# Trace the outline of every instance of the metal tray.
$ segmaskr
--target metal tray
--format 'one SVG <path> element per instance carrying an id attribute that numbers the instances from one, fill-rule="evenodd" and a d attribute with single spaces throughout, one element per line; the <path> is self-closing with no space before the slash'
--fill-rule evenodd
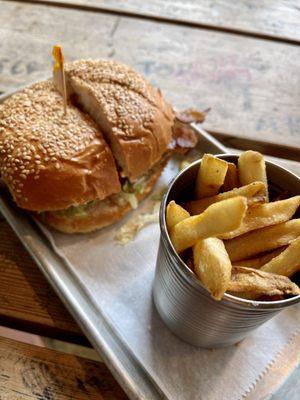
<path id="1" fill-rule="evenodd" d="M 164 378 L 163 373 L 169 374 L 168 368 L 158 370 L 156 374 L 152 368 L 152 373 L 145 367 L 141 354 L 136 354 L 121 330 L 114 319 L 105 314 L 88 287 L 83 283 L 86 276 L 81 280 L 80 274 L 87 274 L 91 271 L 81 271 L 75 270 L 69 259 L 63 254 L 54 241 L 50 232 L 31 218 L 27 213 L 23 212 L 14 205 L 6 189 L 0 186 L 0 210 L 35 261 L 45 276 L 78 323 L 81 328 L 131 399 L 147 400 L 183 398 L 182 389 L 178 386 L 172 392 L 172 384 L 166 388 L 163 384 Z M 149 293 L 151 282 L 147 283 L 147 307 L 151 307 L 150 315 L 153 326 L 152 340 L 156 341 L 156 335 L 162 332 L 166 345 L 166 349 L 159 345 L 164 341 L 158 340 L 153 345 L 159 351 L 168 351 L 168 341 L 173 341 L 185 350 L 180 354 L 184 356 L 198 358 L 201 351 L 190 347 L 172 336 L 163 325 L 150 304 L 151 300 Z M 218 153 L 226 152 L 225 148 L 207 134 L 200 128 L 196 128 L 209 140 L 202 139 L 200 150 Z M 106 235 L 109 230 L 104 230 L 104 232 L 93 234 L 84 239 L 82 235 L 72 237 L 75 245 L 84 248 L 84 241 L 95 240 L 99 243 L 101 236 Z M 147 251 L 151 251 L 151 264 L 153 257 L 153 253 L 157 248 L 159 232 L 157 227 L 150 230 L 153 237 L 153 242 Z M 178 170 L 171 165 L 165 178 L 165 184 Z M 247 376 L 250 375 L 253 383 L 257 378 L 258 371 L 253 367 L 253 371 L 247 371 Z M 277 353 L 270 355 L 270 360 L 261 366 L 261 371 L 265 371 Z M 57 234 L 62 243 L 69 240 L 70 236 L 61 234 Z M 279 336 L 274 346 L 282 346 L 287 343 Z M 185 393 L 184 399 L 192 399 L 196 398 L 194 394 Z M 126 327 L 126 316 L 120 312 L 120 316 Z M 176 361 L 176 367 L 182 363 L 182 369 L 185 361 L 182 359 Z M 106 301 L 104 292 L 97 298 Z M 184 365 L 187 369 L 193 366 L 192 358 L 189 365 Z M 11 94 L 0 97 L 1 102 Z M 186 380 L 187 387 L 193 383 Z M 207 358 L 209 353 L 201 353 Z M 208 395 L 206 399 L 215 398 Z M 143 291 L 139 291 L 140 295 L 143 296 Z M 290 338 L 293 332 L 291 327 Z M 141 318 L 141 324 L 145 322 Z M 147 327 L 143 326 L 145 332 Z"/>
<path id="2" fill-rule="evenodd" d="M 150 400 L 167 398 L 151 379 L 125 345 L 115 331 L 108 320 L 99 311 L 91 301 L 89 297 L 68 268 L 65 261 L 54 252 L 50 240 L 42 233 L 43 228 L 30 217 L 27 213 L 22 211 L 14 205 L 9 194 L 0 182 L 0 211 L 37 264 L 40 269 L 66 307 L 70 312 L 103 360 L 108 366 L 115 377 L 131 399 L 144 399 Z M 6 99 L 24 88 L 24 86 L 0 96 L 0 104 Z"/>

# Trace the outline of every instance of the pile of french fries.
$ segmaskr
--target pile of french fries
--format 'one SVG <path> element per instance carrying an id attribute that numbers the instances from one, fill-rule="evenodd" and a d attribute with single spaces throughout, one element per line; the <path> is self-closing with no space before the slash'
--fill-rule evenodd
<path id="1" fill-rule="evenodd" d="M 254 300 L 279 300 L 286 297 L 300 294 L 300 288 L 291 279 L 300 269 L 300 218 L 293 218 L 300 204 L 300 195 L 281 200 L 269 201 L 269 191 L 264 157 L 258 152 L 246 151 L 238 158 L 238 165 L 219 159 L 209 154 L 203 155 L 195 186 L 195 198 L 179 206 L 174 200 L 167 205 L 166 218 L 169 235 L 175 249 L 215 299 L 221 300 L 225 292 L 244 298 Z M 190 258 L 186 254 L 193 254 Z"/>

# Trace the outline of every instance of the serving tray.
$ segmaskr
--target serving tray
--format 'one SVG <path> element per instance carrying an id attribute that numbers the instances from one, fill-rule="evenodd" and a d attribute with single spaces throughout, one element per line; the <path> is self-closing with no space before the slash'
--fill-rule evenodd
<path id="1" fill-rule="evenodd" d="M 154 200 L 151 195 L 139 208 L 118 224 L 94 233 L 83 235 L 68 235 L 50 231 L 14 205 L 9 194 L 5 188 L 0 186 L 0 210 L 53 287 L 111 371 L 131 399 L 151 399 L 188 400 L 198 399 L 213 400 L 220 398 L 234 400 L 240 399 L 268 368 L 287 342 L 295 337 L 300 321 L 299 313 L 282 314 L 262 327 L 236 348 L 213 350 L 201 350 L 188 345 L 176 338 L 163 324 L 157 314 L 152 301 L 152 287 L 159 236 L 159 224 L 153 224 L 143 229 L 133 241 L 124 246 L 118 245 L 114 239 L 117 231 L 125 222 L 152 208 Z M 200 128 L 193 127 L 202 134 L 198 156 L 203 152 L 219 153 L 227 151 Z M 159 193 L 177 173 L 180 160 L 175 158 L 169 163 L 154 192 Z M 287 327 L 284 335 L 277 334 L 283 322 Z M 287 370 L 283 370 L 278 379 L 283 382 L 287 374 Z M 270 329 L 273 333 L 271 342 L 267 336 Z M 227 365 L 226 371 L 220 369 L 220 365 Z M 0 103 L 8 96 L 0 97 Z"/>

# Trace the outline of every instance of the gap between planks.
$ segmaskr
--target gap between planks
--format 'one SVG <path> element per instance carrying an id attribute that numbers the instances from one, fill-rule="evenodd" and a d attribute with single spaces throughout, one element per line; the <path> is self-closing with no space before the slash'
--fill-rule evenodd
<path id="1" fill-rule="evenodd" d="M 6 2 L 25 3 L 69 9 L 78 10 L 89 12 L 107 14 L 123 17 L 127 17 L 148 20 L 161 23 L 183 26 L 224 33 L 251 37 L 262 40 L 275 41 L 292 45 L 300 46 L 300 40 L 287 37 L 276 36 L 270 33 L 264 33 L 256 31 L 249 31 L 238 27 L 232 28 L 225 26 L 221 26 L 214 24 L 193 21 L 184 19 L 152 14 L 153 13 L 143 13 L 133 10 L 118 9 L 118 8 L 97 5 L 93 5 L 74 3 L 68 3 L 63 1 L 39 0 L 24 0 L 20 1 L 16 0 L 2 0 Z"/>
<path id="2" fill-rule="evenodd" d="M 78 326 L 63 305 L 39 270 L 37 266 L 0 213 L 0 272 L 1 276 L 0 283 L 0 324 L 4 326 L 71 342 L 88 345 L 89 343 Z M 10 288 L 9 292 L 6 287 Z"/>
<path id="3" fill-rule="evenodd" d="M 205 128 L 210 131 L 221 132 L 231 136 L 252 138 L 256 140 L 300 147 L 299 124 L 300 119 L 295 100 L 298 94 L 299 74 L 298 47 L 275 42 L 260 41 L 246 36 L 227 35 L 216 32 L 187 28 L 177 25 L 158 24 L 151 21 L 117 17 L 106 14 L 81 12 L 76 10 L 53 7 L 46 8 L 42 5 L 33 6 L 25 2 L 0 2 L 1 13 L 2 63 L 0 59 L 0 90 L 5 91 L 29 81 L 37 80 L 48 75 L 51 67 L 49 55 L 53 43 L 58 42 L 64 46 L 66 58 L 72 60 L 79 58 L 113 58 L 132 66 L 144 75 L 155 86 L 161 87 L 167 99 L 180 110 L 192 106 L 202 109 L 209 106 L 213 109 L 205 122 Z M 11 49 L 18 49 L 15 53 Z"/>

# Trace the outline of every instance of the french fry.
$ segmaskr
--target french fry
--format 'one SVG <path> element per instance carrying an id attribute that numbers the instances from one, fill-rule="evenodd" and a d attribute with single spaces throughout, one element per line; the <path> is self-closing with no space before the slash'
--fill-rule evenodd
<path id="1" fill-rule="evenodd" d="M 196 182 L 196 186 L 195 190 L 197 198 L 209 197 L 217 194 L 220 188 L 224 182 L 228 167 L 228 163 L 225 161 L 217 158 L 210 154 L 205 154 L 202 158 Z"/>
<path id="2" fill-rule="evenodd" d="M 225 192 L 230 191 L 235 188 L 239 187 L 238 171 L 236 165 L 233 163 L 228 162 L 228 167 L 224 182 L 222 189 Z"/>
<path id="3" fill-rule="evenodd" d="M 200 215 L 189 217 L 178 223 L 169 231 L 170 238 L 177 252 L 181 252 L 186 249 L 195 245 L 198 240 L 216 236 L 221 234 L 238 228 L 244 217 L 247 207 L 247 203 L 245 198 L 241 196 L 237 197 L 213 204 L 209 207 Z"/>
<path id="4" fill-rule="evenodd" d="M 246 215 L 240 227 L 234 231 L 223 234 L 218 237 L 221 239 L 231 239 L 244 234 L 248 232 L 287 221 L 294 215 L 298 208 L 300 204 L 300 195 L 283 200 L 254 206 L 248 208 Z"/>
<path id="5" fill-rule="evenodd" d="M 277 274 L 287 276 L 285 277 L 290 277 L 300 270 L 300 236 L 295 240 L 280 254 L 264 265 L 262 267 L 260 270 L 263 271 Z"/>
<path id="6" fill-rule="evenodd" d="M 231 265 L 236 266 L 240 266 L 245 267 L 258 269 L 276 257 L 286 249 L 286 246 L 282 246 L 284 247 L 279 248 L 267 253 L 255 258 L 248 259 L 235 262 Z"/>
<path id="7" fill-rule="evenodd" d="M 187 211 L 179 205 L 174 201 L 172 199 L 167 206 L 166 211 L 166 221 L 168 230 L 169 230 L 178 223 L 186 218 L 190 216 L 189 212 Z"/>
<path id="8" fill-rule="evenodd" d="M 276 225 L 257 230 L 233 239 L 225 241 L 225 246 L 230 258 L 232 262 L 235 262 L 252 257 L 263 252 L 272 250 L 289 244 L 300 235 L 300 219 L 294 219 L 289 221 Z"/>
<path id="9" fill-rule="evenodd" d="M 238 196 L 243 196 L 247 198 L 248 206 L 258 203 L 263 203 L 266 199 L 266 187 L 264 183 L 260 182 L 253 182 L 248 185 L 238 188 L 233 189 L 230 191 L 218 194 L 214 196 L 208 197 L 202 199 L 191 201 L 185 204 L 184 207 L 193 215 L 201 214 L 204 210 L 212 204 L 226 199 L 231 198 Z"/>
<path id="10" fill-rule="evenodd" d="M 263 155 L 258 152 L 249 150 L 243 153 L 239 157 L 238 162 L 239 180 L 241 185 L 246 185 L 252 182 L 259 181 L 264 182 L 268 191 L 268 185 L 266 171 L 265 161 Z"/>
<path id="11" fill-rule="evenodd" d="M 248 150 L 239 157 L 238 166 L 219 159 L 209 154 L 204 155 L 199 168 L 195 188 L 195 200 L 189 201 L 181 207 L 173 201 L 167 205 L 166 218 L 169 236 L 174 248 L 211 294 L 215 300 L 221 300 L 225 292 L 231 293 L 247 299 L 266 301 L 282 300 L 287 296 L 300 295 L 300 288 L 288 278 L 300 270 L 300 218 L 291 220 L 300 205 L 300 195 L 288 198 L 288 194 L 270 203 L 268 197 L 268 186 L 265 161 L 260 153 Z"/>
<path id="12" fill-rule="evenodd" d="M 293 295 L 300 295 L 300 288 L 287 277 L 255 269 L 243 267 L 233 267 L 231 279 L 228 284 L 228 291 L 234 294 L 243 294 L 243 298 L 247 292 L 249 298 L 254 299 L 263 295 L 270 296 Z"/>
<path id="13" fill-rule="evenodd" d="M 199 240 L 193 248 L 194 266 L 196 275 L 197 275 L 203 284 L 211 294 L 214 299 L 221 300 L 226 290 L 231 277 L 231 263 L 222 240 L 215 238 L 208 238 L 203 240 Z"/>

